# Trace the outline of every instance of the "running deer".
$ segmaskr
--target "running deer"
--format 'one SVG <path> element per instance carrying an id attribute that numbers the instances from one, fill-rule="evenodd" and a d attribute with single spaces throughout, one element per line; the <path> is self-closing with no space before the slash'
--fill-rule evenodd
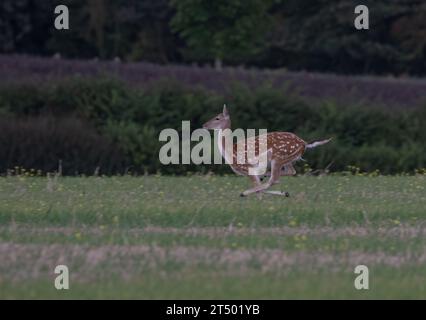
<path id="1" fill-rule="evenodd" d="M 254 185 L 253 187 L 241 193 L 241 196 L 246 196 L 253 193 L 266 193 L 280 195 L 289 196 L 288 192 L 272 191 L 267 191 L 272 185 L 278 183 L 280 175 L 289 176 L 296 174 L 293 163 L 301 158 L 306 149 L 314 148 L 327 143 L 332 139 L 320 140 L 308 143 L 292 133 L 286 132 L 273 132 L 258 136 L 246 139 L 245 141 L 233 144 L 231 148 L 226 148 L 226 141 L 229 141 L 231 133 L 231 119 L 225 104 L 222 112 L 203 125 L 203 129 L 218 130 L 218 148 L 225 160 L 236 174 L 248 176 Z M 270 175 L 269 179 L 266 183 L 262 183 L 260 174 L 251 174 L 252 170 L 256 165 L 256 161 L 249 159 L 249 155 L 255 154 L 259 160 L 259 150 L 266 150 L 265 154 L 268 167 L 270 167 Z M 246 161 L 236 161 L 241 160 L 241 155 Z M 254 146 L 254 153 L 250 149 Z M 249 139 L 253 139 L 249 144 Z M 240 150 L 243 150 L 242 155 Z"/>

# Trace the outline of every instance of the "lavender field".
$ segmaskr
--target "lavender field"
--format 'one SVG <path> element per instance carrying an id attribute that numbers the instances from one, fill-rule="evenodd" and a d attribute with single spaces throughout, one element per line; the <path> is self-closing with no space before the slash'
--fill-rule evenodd
<path id="1" fill-rule="evenodd" d="M 253 88 L 266 83 L 275 87 L 300 96 L 312 102 L 330 99 L 339 103 L 350 105 L 376 105 L 386 107 L 415 107 L 426 101 L 426 79 L 384 77 L 362 76 L 345 76 L 299 72 L 289 72 L 285 70 L 264 70 L 237 68 L 226 68 L 222 71 L 217 71 L 210 67 L 186 66 L 164 66 L 147 63 L 123 63 L 119 61 L 77 60 L 67 60 L 55 58 L 43 58 L 19 55 L 0 55 L 0 85 L 12 82 L 49 83 L 73 76 L 86 76 L 90 77 L 105 76 L 112 76 L 125 81 L 131 86 L 147 88 L 154 86 L 156 82 L 163 80 L 174 80 L 190 86 L 200 86 L 221 93 L 227 93 L 234 83 L 242 83 Z"/>

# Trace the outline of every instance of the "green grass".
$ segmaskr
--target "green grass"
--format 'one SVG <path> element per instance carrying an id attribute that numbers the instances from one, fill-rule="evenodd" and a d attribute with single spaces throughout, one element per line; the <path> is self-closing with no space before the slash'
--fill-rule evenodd
<path id="1" fill-rule="evenodd" d="M 226 177 L 210 176 L 172 177 L 157 176 L 137 177 L 44 178 L 23 176 L 0 178 L 0 298 L 252 298 L 256 299 L 305 298 L 426 298 L 426 175 L 411 176 L 384 176 L 372 177 L 350 176 L 299 177 L 283 178 L 278 188 L 291 192 L 290 198 L 268 195 L 240 198 L 239 193 L 249 186 L 247 179 L 232 176 Z M 359 264 L 368 265 L 370 272 L 370 291 L 359 291 L 354 288 L 354 267 Z M 59 264 L 66 264 L 70 271 L 70 291 L 59 291 L 54 288 L 54 267 Z"/>

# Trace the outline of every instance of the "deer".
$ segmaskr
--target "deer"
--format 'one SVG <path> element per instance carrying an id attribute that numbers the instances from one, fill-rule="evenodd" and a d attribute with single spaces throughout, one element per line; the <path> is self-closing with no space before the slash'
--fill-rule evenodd
<path id="1" fill-rule="evenodd" d="M 272 132 L 245 139 L 243 142 L 238 142 L 227 147 L 226 142 L 231 132 L 231 122 L 230 113 L 224 104 L 223 111 L 202 125 L 204 129 L 218 131 L 218 140 L 217 138 L 218 149 L 225 161 L 237 175 L 248 176 L 252 183 L 253 187 L 242 192 L 240 196 L 244 197 L 254 193 L 267 193 L 289 197 L 289 192 L 273 191 L 266 190 L 273 185 L 279 183 L 280 176 L 291 176 L 297 174 L 293 164 L 302 158 L 302 156 L 307 149 L 312 149 L 330 142 L 332 138 L 321 140 L 316 140 L 308 143 L 293 133 L 287 132 Z M 258 174 L 254 168 L 259 165 L 260 150 L 266 151 L 265 158 L 267 162 L 267 166 L 270 170 L 269 178 L 267 182 L 263 183 L 261 179 L 264 174 Z M 250 144 L 248 139 L 254 139 L 250 141 L 254 146 L 256 158 L 249 159 L 249 154 L 253 155 L 253 152 L 249 153 Z M 246 161 L 237 161 L 242 155 Z M 239 154 L 239 150 L 243 150 L 243 155 Z"/>

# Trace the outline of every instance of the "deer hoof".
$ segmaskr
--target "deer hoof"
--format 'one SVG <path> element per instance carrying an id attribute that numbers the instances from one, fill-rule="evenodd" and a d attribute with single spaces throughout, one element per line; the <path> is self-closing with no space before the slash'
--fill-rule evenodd
<path id="1" fill-rule="evenodd" d="M 290 196 L 289 192 L 286 192 L 284 193 L 285 197 L 289 197 Z"/>
<path id="2" fill-rule="evenodd" d="M 240 197 L 245 197 L 245 195 L 246 194 L 242 193 L 241 192 Z"/>

